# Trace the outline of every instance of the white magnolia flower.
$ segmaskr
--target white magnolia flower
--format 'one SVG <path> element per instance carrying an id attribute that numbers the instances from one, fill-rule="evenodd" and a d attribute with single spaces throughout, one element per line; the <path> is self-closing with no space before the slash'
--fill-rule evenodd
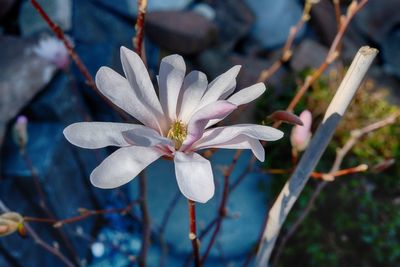
<path id="1" fill-rule="evenodd" d="M 34 53 L 40 57 L 55 65 L 61 69 L 66 69 L 70 62 L 70 58 L 67 50 L 63 42 L 57 38 L 53 37 L 45 37 L 39 41 L 38 45 L 33 48 Z"/>
<path id="2" fill-rule="evenodd" d="M 110 146 L 121 147 L 102 162 L 91 174 L 91 182 L 96 186 L 102 188 L 116 188 L 130 181 L 152 162 L 163 156 L 173 158 L 178 186 L 185 197 L 198 202 L 206 202 L 214 195 L 214 180 L 210 162 L 194 151 L 210 148 L 250 149 L 260 161 L 264 161 L 264 149 L 259 140 L 273 141 L 281 138 L 284 133 L 271 127 L 248 124 L 242 124 L 225 127 L 208 128 L 224 118 L 240 105 L 245 104 L 259 97 L 265 90 L 265 84 L 259 83 L 244 89 L 228 97 L 234 90 L 240 66 L 235 66 L 208 84 L 206 75 L 199 71 L 192 71 L 185 77 L 186 67 L 183 58 L 178 55 L 171 55 L 162 59 L 158 78 L 159 88 L 159 99 L 157 96 L 145 66 L 139 56 L 129 49 L 121 47 L 121 60 L 126 78 L 107 67 L 101 67 L 96 75 L 96 84 L 100 91 L 115 104 L 140 121 L 144 125 L 121 123 L 97 122 L 83 122 L 70 125 L 64 131 L 65 137 L 73 144 L 84 148 L 95 149 Z"/>

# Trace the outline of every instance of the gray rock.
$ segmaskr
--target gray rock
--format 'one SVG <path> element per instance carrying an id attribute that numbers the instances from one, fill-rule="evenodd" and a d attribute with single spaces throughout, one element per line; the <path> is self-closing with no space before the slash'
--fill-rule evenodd
<path id="1" fill-rule="evenodd" d="M 324 46 L 310 39 L 305 39 L 296 47 L 293 53 L 293 56 L 290 62 L 290 65 L 293 70 L 297 72 L 304 70 L 306 68 L 318 68 L 320 64 L 324 61 L 325 58 L 328 53 L 328 49 Z"/>
<path id="2" fill-rule="evenodd" d="M 17 114 L 52 78 L 56 70 L 55 66 L 36 56 L 32 51 L 33 42 L 26 39 L 22 39 L 13 37 L 3 37 L 0 37 L 0 56 L 2 60 L 0 62 L 0 91 L 0 125 L 5 124 Z M 0 135 L 0 140 L 2 139 Z"/>
<path id="3" fill-rule="evenodd" d="M 132 16 L 136 16 L 138 11 L 137 6 L 137 1 L 125 0 L 112 1 L 106 0 L 96 0 L 94 1 L 102 5 L 103 5 L 109 9 L 124 15 L 132 17 Z M 152 0 L 148 1 L 148 5 L 147 10 L 149 12 L 157 11 L 176 10 L 183 10 L 193 2 L 193 0 Z"/>
<path id="4" fill-rule="evenodd" d="M 147 14 L 145 28 L 146 26 L 146 34 L 156 43 L 169 51 L 185 55 L 199 53 L 215 41 L 216 37 L 216 28 L 213 23 L 203 16 L 193 11 L 160 11 L 156 12 L 150 12 Z"/>
<path id="5" fill-rule="evenodd" d="M 234 217 L 224 220 L 221 232 L 218 237 L 217 242 L 223 250 L 213 249 L 211 252 L 211 259 L 224 257 L 234 259 L 243 256 L 254 244 L 257 239 L 258 231 L 261 226 L 265 212 L 265 204 L 266 193 L 259 188 L 260 183 L 268 183 L 268 177 L 254 173 L 250 173 L 239 187 L 232 194 L 227 205 L 228 213 Z M 159 160 L 146 170 L 148 182 L 148 207 L 151 215 L 153 227 L 156 229 L 161 226 L 165 212 L 174 198 L 178 191 L 173 165 L 173 161 Z M 191 246 L 188 237 L 187 200 L 181 195 L 174 210 L 172 211 L 170 221 L 166 227 L 165 238 L 166 242 L 170 245 L 170 254 L 182 257 L 191 253 Z M 223 179 L 221 174 L 220 167 L 228 165 L 235 152 L 232 150 L 220 150 L 215 154 L 211 160 L 213 168 L 216 191 L 214 196 L 210 201 L 205 204 L 197 204 L 196 208 L 199 232 L 216 216 L 216 214 L 222 193 L 222 185 Z M 239 160 L 238 164 L 233 173 L 231 181 L 234 181 L 244 169 L 251 154 L 245 151 Z M 134 181 L 129 184 L 133 196 L 137 195 L 138 181 Z M 201 243 L 206 244 L 210 237 L 208 235 Z M 170 266 L 167 261 L 166 266 Z M 200 247 L 204 250 L 205 246 Z"/>
<path id="6" fill-rule="evenodd" d="M 255 19 L 254 14 L 248 6 L 243 0 L 236 0 L 216 1 L 210 0 L 210 6 L 214 8 L 215 12 L 215 17 L 214 21 L 218 27 L 218 32 L 219 42 L 220 46 L 227 50 L 231 50 L 236 43 L 242 38 L 246 36 L 250 31 L 252 25 Z"/>
<path id="7" fill-rule="evenodd" d="M 70 30 L 72 25 L 72 0 L 36 0 L 42 7 L 53 21 L 58 25 L 65 31 Z M 47 24 L 32 5 L 30 2 L 25 0 L 22 4 L 19 19 L 19 23 L 22 35 L 25 36 L 30 36 L 36 34 L 45 30 L 50 30 Z"/>
<path id="8" fill-rule="evenodd" d="M 252 34 L 256 40 L 260 42 L 265 48 L 272 48 L 283 45 L 287 38 L 290 28 L 296 24 L 302 15 L 302 8 L 298 1 L 288 0 L 282 0 L 278 1 L 274 0 L 267 0 L 263 1 L 255 0 L 244 0 L 246 2 L 254 13 L 256 17 L 256 21 L 252 30 Z M 298 38 L 302 36 L 304 32 L 304 27 L 298 34 Z"/>
<path id="9" fill-rule="evenodd" d="M 57 218 L 65 218 L 76 216 L 78 208 L 83 207 L 94 210 L 93 194 L 87 177 L 73 152 L 70 145 L 62 135 L 63 126 L 56 123 L 38 123 L 30 122 L 28 129 L 30 141 L 26 148 L 26 152 L 39 176 L 42 187 L 50 209 Z M 39 200 L 31 173 L 16 147 L 9 137 L 4 148 L 2 177 L 4 177 L 0 191 L 1 197 L 9 203 L 10 208 L 26 216 L 43 217 L 49 217 L 40 210 L 38 204 Z M 21 264 L 29 260 L 33 266 L 58 266 L 52 257 L 36 257 L 42 248 L 33 247 L 31 242 L 19 242 L 14 245 L 8 244 L 7 250 L 15 256 Z M 77 233 L 78 226 L 84 233 L 91 234 L 94 218 L 89 218 L 78 223 L 65 225 L 62 229 L 68 234 L 80 258 L 84 259 L 89 248 L 88 242 L 83 240 Z M 53 228 L 40 224 L 34 226 L 46 240 L 51 242 L 56 239 L 62 248 L 64 243 L 54 237 Z"/>
<path id="10" fill-rule="evenodd" d="M 384 69 L 389 73 L 395 75 L 399 78 L 400 78 L 400 27 L 389 34 L 388 34 L 388 35 L 386 40 L 383 42 L 382 53 L 384 60 Z"/>
<path id="11" fill-rule="evenodd" d="M 0 19 L 1 19 L 7 15 L 7 14 L 10 10 L 15 4 L 18 1 L 14 0 L 4 0 L 0 1 Z"/>
<path id="12" fill-rule="evenodd" d="M 386 40 L 391 33 L 400 23 L 400 17 L 398 14 L 398 10 L 400 10 L 400 1 L 396 0 L 387 0 L 383 1 L 371 1 L 356 15 L 355 20 L 358 29 L 362 32 L 367 36 L 382 46 Z"/>

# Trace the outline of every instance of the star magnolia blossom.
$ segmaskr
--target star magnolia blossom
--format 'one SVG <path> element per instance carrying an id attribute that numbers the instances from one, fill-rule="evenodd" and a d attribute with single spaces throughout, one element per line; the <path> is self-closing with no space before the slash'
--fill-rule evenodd
<path id="1" fill-rule="evenodd" d="M 250 149 L 260 161 L 264 161 L 264 149 L 259 140 L 273 141 L 281 138 L 284 133 L 271 127 L 248 124 L 241 124 L 225 127 L 208 128 L 223 119 L 239 106 L 258 98 L 265 90 L 265 86 L 262 82 L 246 88 L 228 97 L 234 90 L 240 66 L 235 66 L 208 84 L 205 73 L 194 71 L 185 76 L 186 67 L 183 58 L 178 55 L 171 55 L 162 59 L 158 78 L 159 88 L 159 99 L 157 96 L 145 66 L 139 56 L 129 49 L 121 47 L 121 60 L 126 78 L 107 67 L 101 67 L 96 75 L 96 84 L 99 90 L 116 105 L 140 121 L 144 125 L 121 123 L 97 122 L 84 122 L 72 124 L 63 131 L 68 141 L 77 146 L 90 149 L 94 149 L 110 146 L 122 147 L 106 158 L 90 175 L 91 183 L 100 188 L 116 188 L 130 181 L 152 162 L 163 156 L 173 158 L 177 183 L 183 195 L 191 200 L 204 203 L 214 195 L 214 180 L 210 162 L 194 151 L 210 148 Z"/>

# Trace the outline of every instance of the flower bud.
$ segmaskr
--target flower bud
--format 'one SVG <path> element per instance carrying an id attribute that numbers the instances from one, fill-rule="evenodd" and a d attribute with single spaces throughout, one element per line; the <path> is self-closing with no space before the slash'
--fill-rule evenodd
<path id="1" fill-rule="evenodd" d="M 292 129 L 291 136 L 290 140 L 293 148 L 298 151 L 304 151 L 308 145 L 309 142 L 311 138 L 312 133 L 311 135 L 312 116 L 311 112 L 307 110 L 304 110 L 299 116 L 302 122 L 303 122 L 303 126 L 297 125 Z"/>
<path id="2" fill-rule="evenodd" d="M 23 223 L 23 218 L 19 213 L 13 212 L 7 212 L 0 215 L 0 237 L 4 236 L 9 235 L 19 230 L 20 227 Z"/>
<path id="3" fill-rule="evenodd" d="M 13 131 L 13 135 L 15 143 L 19 146 L 21 150 L 25 150 L 24 149 L 28 141 L 28 135 L 27 130 L 28 120 L 26 116 L 21 115 L 20 117 L 19 115 L 15 123 Z"/>

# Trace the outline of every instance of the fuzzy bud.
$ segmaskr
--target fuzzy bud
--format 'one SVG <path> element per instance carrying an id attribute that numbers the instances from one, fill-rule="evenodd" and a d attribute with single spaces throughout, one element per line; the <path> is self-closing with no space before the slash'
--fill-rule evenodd
<path id="1" fill-rule="evenodd" d="M 27 130 L 28 120 L 26 116 L 20 115 L 22 116 L 18 116 L 13 129 L 13 135 L 15 143 L 18 145 L 21 150 L 24 150 L 26 145 L 28 141 L 28 134 Z"/>
<path id="2" fill-rule="evenodd" d="M 23 224 L 23 218 L 19 213 L 13 212 L 7 212 L 0 215 L 0 237 L 9 235 L 19 230 Z"/>
<path id="3" fill-rule="evenodd" d="M 312 116 L 311 111 L 305 110 L 299 116 L 302 122 L 303 122 L 303 126 L 297 125 L 292 129 L 291 136 L 290 140 L 293 148 L 298 151 L 304 151 L 308 145 L 311 138 L 312 132 L 311 134 Z"/>

